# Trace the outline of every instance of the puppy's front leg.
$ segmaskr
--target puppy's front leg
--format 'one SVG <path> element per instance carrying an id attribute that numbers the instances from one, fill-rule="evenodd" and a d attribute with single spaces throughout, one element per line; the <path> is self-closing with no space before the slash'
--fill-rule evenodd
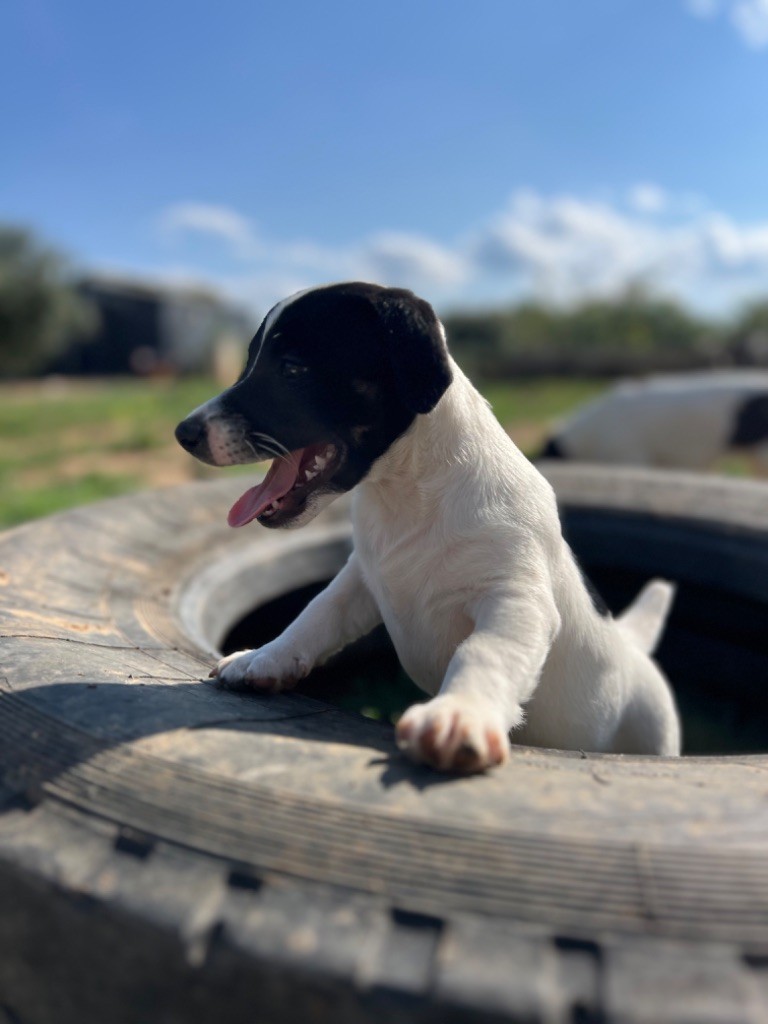
<path id="1" fill-rule="evenodd" d="M 455 652 L 438 695 L 427 703 L 413 706 L 401 718 L 397 727 L 397 744 L 410 757 L 442 770 L 472 773 L 503 763 L 509 756 L 508 732 L 523 722 L 523 705 L 532 695 L 552 642 L 559 629 L 560 619 L 548 590 L 540 587 L 533 596 L 508 590 L 485 595 L 468 609 L 475 623 L 474 630 Z"/>
<path id="2" fill-rule="evenodd" d="M 252 687 L 275 692 L 293 687 L 316 666 L 353 641 L 371 631 L 382 620 L 378 608 L 362 577 L 354 552 L 344 567 L 327 587 L 313 599 L 288 628 L 277 638 L 259 649 L 234 653 L 221 660 L 211 674 L 224 686 L 230 688 Z"/>

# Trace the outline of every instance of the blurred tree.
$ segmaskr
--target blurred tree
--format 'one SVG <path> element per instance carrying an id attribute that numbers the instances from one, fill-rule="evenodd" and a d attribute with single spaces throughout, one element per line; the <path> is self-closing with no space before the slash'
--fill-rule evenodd
<path id="1" fill-rule="evenodd" d="M 483 376 L 504 376 L 522 372 L 629 372 L 710 364 L 716 360 L 724 345 L 722 330 L 716 325 L 692 314 L 671 300 L 655 297 L 636 286 L 617 299 L 589 300 L 572 307 L 557 307 L 530 300 L 505 311 L 455 314 L 446 318 L 446 326 L 451 344 L 461 360 Z"/>
<path id="2" fill-rule="evenodd" d="M 639 288 L 632 288 L 619 299 L 587 302 L 565 316 L 564 326 L 568 336 L 568 343 L 577 347 L 587 346 L 605 351 L 618 349 L 628 353 L 643 354 L 679 352 L 698 352 L 709 343 L 714 327 L 697 318 L 673 301 L 654 297 Z"/>
<path id="3" fill-rule="evenodd" d="M 768 301 L 762 300 L 746 307 L 734 324 L 728 340 L 728 352 L 735 363 L 743 365 L 768 365 Z"/>
<path id="4" fill-rule="evenodd" d="M 0 377 L 23 376 L 40 372 L 73 334 L 86 335 L 96 324 L 96 313 L 77 293 L 71 283 L 66 262 L 59 253 L 41 244 L 30 232 L 20 228 L 0 225 Z"/>

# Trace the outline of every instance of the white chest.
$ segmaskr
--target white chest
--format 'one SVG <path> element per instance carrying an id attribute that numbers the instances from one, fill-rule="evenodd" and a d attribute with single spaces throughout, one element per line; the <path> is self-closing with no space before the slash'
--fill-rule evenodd
<path id="1" fill-rule="evenodd" d="M 429 693 L 437 692 L 456 648 L 471 633 L 472 623 L 465 611 L 467 600 L 466 578 L 461 568 L 459 553 L 440 544 L 433 531 L 418 529 L 391 534 L 380 518 L 363 513 L 355 516 L 355 548 L 366 584 L 374 597 L 403 667 L 419 686 Z"/>

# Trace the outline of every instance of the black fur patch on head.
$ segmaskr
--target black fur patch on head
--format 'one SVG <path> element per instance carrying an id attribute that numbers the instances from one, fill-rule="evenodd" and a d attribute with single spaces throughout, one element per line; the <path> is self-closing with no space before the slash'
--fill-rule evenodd
<path id="1" fill-rule="evenodd" d="M 733 427 L 729 442 L 730 446 L 737 448 L 743 448 L 753 446 L 761 443 L 768 442 L 768 394 L 760 394 L 747 397 L 737 408 Z"/>
<path id="2" fill-rule="evenodd" d="M 414 413 L 423 414 L 431 411 L 452 381 L 452 377 L 441 327 L 431 306 L 408 290 L 389 288 L 372 297 L 373 304 L 380 317 L 387 336 L 387 349 L 390 366 L 403 404 Z"/>

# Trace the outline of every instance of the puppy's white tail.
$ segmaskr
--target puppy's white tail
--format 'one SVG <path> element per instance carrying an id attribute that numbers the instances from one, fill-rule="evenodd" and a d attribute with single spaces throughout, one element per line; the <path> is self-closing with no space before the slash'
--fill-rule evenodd
<path id="1" fill-rule="evenodd" d="M 630 639 L 646 653 L 653 654 L 664 627 L 676 590 L 674 584 L 660 579 L 654 579 L 645 585 L 635 600 L 616 620 L 617 625 L 628 635 Z"/>

